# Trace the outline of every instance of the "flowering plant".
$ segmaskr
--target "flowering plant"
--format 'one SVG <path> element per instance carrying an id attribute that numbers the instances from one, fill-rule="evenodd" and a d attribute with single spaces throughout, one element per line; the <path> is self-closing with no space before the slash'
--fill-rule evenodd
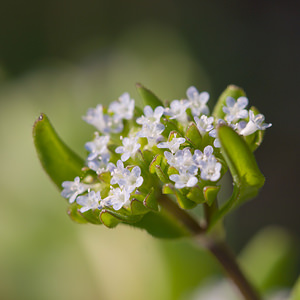
<path id="1" fill-rule="evenodd" d="M 172 238 L 187 236 L 192 236 L 211 251 L 224 266 L 246 299 L 259 299 L 259 297 L 244 277 L 223 242 L 223 232 L 222 221 L 224 216 L 247 200 L 256 196 L 265 181 L 258 167 L 253 153 L 262 142 L 264 132 L 271 124 L 264 123 L 264 117 L 254 106 L 247 110 L 248 100 L 242 89 L 231 85 L 222 93 L 211 114 L 207 105 L 210 95 L 206 92 L 199 93 L 195 87 L 187 88 L 186 99 L 162 102 L 153 92 L 137 83 L 137 89 L 146 106 L 141 110 L 127 92 L 118 99 L 105 108 L 100 104 L 88 110 L 82 119 L 96 128 L 93 139 L 85 144 L 88 155 L 84 161 L 63 143 L 54 130 L 45 114 L 41 114 L 34 125 L 33 133 L 36 149 L 43 167 L 55 184 L 62 190 L 61 195 L 69 201 L 68 213 L 72 220 L 81 223 L 103 224 L 111 229 L 121 223 L 145 229 L 155 237 Z M 220 181 L 229 168 L 233 181 L 233 191 L 231 197 L 221 205 L 217 198 L 221 188 Z M 204 213 L 199 220 L 189 211 L 199 205 Z M 227 260 L 231 262 L 229 267 L 225 266 Z"/>

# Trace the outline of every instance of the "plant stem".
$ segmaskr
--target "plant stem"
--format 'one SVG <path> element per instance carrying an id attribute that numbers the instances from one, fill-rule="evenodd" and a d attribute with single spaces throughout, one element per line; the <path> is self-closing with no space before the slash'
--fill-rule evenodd
<path id="1" fill-rule="evenodd" d="M 240 268 L 233 253 L 228 247 L 225 242 L 215 239 L 214 239 L 212 235 L 208 237 L 206 233 L 206 227 L 202 226 L 188 213 L 184 210 L 180 208 L 169 198 L 165 195 L 162 195 L 159 200 L 159 204 L 162 206 L 175 216 L 190 232 L 195 238 L 195 239 L 200 246 L 206 248 L 217 260 L 220 263 L 230 279 L 234 282 L 237 287 L 246 300 L 261 300 L 261 298 L 254 288 L 248 280 Z"/>
<path id="2" fill-rule="evenodd" d="M 217 260 L 220 263 L 230 279 L 234 282 L 237 287 L 246 300 L 262 300 L 258 293 L 251 284 L 246 277 L 240 268 L 233 253 L 225 243 L 225 242 L 216 241 L 200 237 L 200 244 L 206 248 Z"/>

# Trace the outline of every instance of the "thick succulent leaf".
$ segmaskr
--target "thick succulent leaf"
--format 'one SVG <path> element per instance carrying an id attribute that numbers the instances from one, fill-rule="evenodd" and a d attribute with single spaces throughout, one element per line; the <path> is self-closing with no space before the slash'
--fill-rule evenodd
<path id="1" fill-rule="evenodd" d="M 234 189 L 231 197 L 213 217 L 213 223 L 230 211 L 238 206 L 248 199 L 256 196 L 261 188 L 264 184 L 265 179 L 258 167 L 254 156 L 244 139 L 237 134 L 233 129 L 224 125 L 218 128 L 218 137 L 220 141 L 222 154 L 230 170 L 234 183 Z"/>
<path id="2" fill-rule="evenodd" d="M 293 288 L 291 295 L 292 296 L 288 299 L 291 300 L 299 300 L 300 298 L 300 277 L 299 277 L 296 283 Z"/>
<path id="3" fill-rule="evenodd" d="M 136 87 L 139 93 L 142 98 L 145 105 L 147 105 L 151 106 L 153 110 L 158 106 L 163 106 L 163 104 L 161 100 L 151 91 L 139 83 L 138 84 L 137 82 Z"/>
<path id="4" fill-rule="evenodd" d="M 201 149 L 202 147 L 202 138 L 200 133 L 195 123 L 193 121 L 188 127 L 186 133 L 186 139 L 197 149 Z"/>
<path id="5" fill-rule="evenodd" d="M 244 90 L 234 85 L 229 85 L 225 90 L 220 96 L 214 108 L 212 115 L 217 119 L 223 119 L 225 115 L 225 113 L 223 112 L 223 108 L 225 104 L 226 106 L 226 101 L 227 97 L 231 97 L 235 99 L 238 99 L 239 97 L 246 96 Z"/>
<path id="6" fill-rule="evenodd" d="M 270 227 L 262 230 L 249 242 L 239 256 L 239 261 L 242 268 L 251 282 L 262 292 L 267 292 L 271 290 L 275 290 L 281 287 L 287 287 L 292 285 L 296 279 L 300 259 L 299 256 L 299 242 L 291 234 L 280 228 Z M 300 298 L 292 298 L 292 299 L 299 300 Z"/>
<path id="7" fill-rule="evenodd" d="M 80 175 L 82 173 L 81 170 L 84 165 L 84 160 L 72 151 L 59 137 L 52 126 L 49 120 L 45 114 L 41 114 L 34 124 L 33 129 L 33 137 L 36 150 L 41 163 L 45 171 L 49 175 L 53 182 L 57 185 L 59 189 L 62 189 L 61 185 L 63 181 L 73 181 L 75 177 Z"/>

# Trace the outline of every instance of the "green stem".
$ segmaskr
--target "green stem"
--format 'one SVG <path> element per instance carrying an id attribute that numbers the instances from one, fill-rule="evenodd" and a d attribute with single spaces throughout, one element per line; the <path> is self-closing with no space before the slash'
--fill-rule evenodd
<path id="1" fill-rule="evenodd" d="M 234 282 L 237 287 L 242 295 L 243 295 L 245 300 L 261 300 L 261 297 L 255 289 L 248 280 L 245 275 L 240 268 L 238 264 L 234 255 L 225 242 L 216 241 L 200 237 L 200 244 L 206 248 L 217 260 L 220 263 L 230 279 Z"/>
<path id="2" fill-rule="evenodd" d="M 202 247 L 206 248 L 217 260 L 222 266 L 224 270 L 228 276 L 235 284 L 243 296 L 245 300 L 261 300 L 261 298 L 254 288 L 248 280 L 240 268 L 238 264 L 234 255 L 225 243 L 225 242 L 215 239 L 214 240 L 212 236 L 208 237 L 206 233 L 206 226 L 202 226 L 188 213 L 177 206 L 177 204 L 170 199 L 166 195 L 162 195 L 158 202 L 162 206 L 175 216 L 190 232 L 194 236 L 197 243 Z M 207 211 L 207 212 L 209 216 L 209 211 Z"/>

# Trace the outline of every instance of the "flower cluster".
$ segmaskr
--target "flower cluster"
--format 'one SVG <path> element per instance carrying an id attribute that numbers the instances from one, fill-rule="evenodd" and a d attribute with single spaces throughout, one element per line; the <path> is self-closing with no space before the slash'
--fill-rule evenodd
<path id="1" fill-rule="evenodd" d="M 167 184 L 172 189 L 184 196 L 188 197 L 192 188 L 202 189 L 206 186 L 216 186 L 226 170 L 222 156 L 221 145 L 217 135 L 217 126 L 224 124 L 231 127 L 240 135 L 245 137 L 266 129 L 272 125 L 264 123 L 264 116 L 253 109 L 247 110 L 248 101 L 247 97 L 240 97 L 236 100 L 228 96 L 222 108 L 222 119 L 209 114 L 207 103 L 210 95 L 206 92 L 199 93 L 194 86 L 187 88 L 186 99 L 171 101 L 168 106 L 159 105 L 155 106 L 145 105 L 143 112 L 135 108 L 135 101 L 125 92 L 118 100 L 113 102 L 106 108 L 99 104 L 96 108 L 88 110 L 87 115 L 82 118 L 97 129 L 93 140 L 85 144 L 85 148 L 89 152 L 86 161 L 86 172 L 81 179 L 77 177 L 72 181 L 63 182 L 62 196 L 69 199 L 70 204 L 76 202 L 80 207 L 80 212 L 108 208 L 117 211 L 124 209 L 130 212 L 132 199 L 146 198 L 149 190 L 155 188 L 157 194 L 162 193 L 161 188 L 163 184 Z"/>

